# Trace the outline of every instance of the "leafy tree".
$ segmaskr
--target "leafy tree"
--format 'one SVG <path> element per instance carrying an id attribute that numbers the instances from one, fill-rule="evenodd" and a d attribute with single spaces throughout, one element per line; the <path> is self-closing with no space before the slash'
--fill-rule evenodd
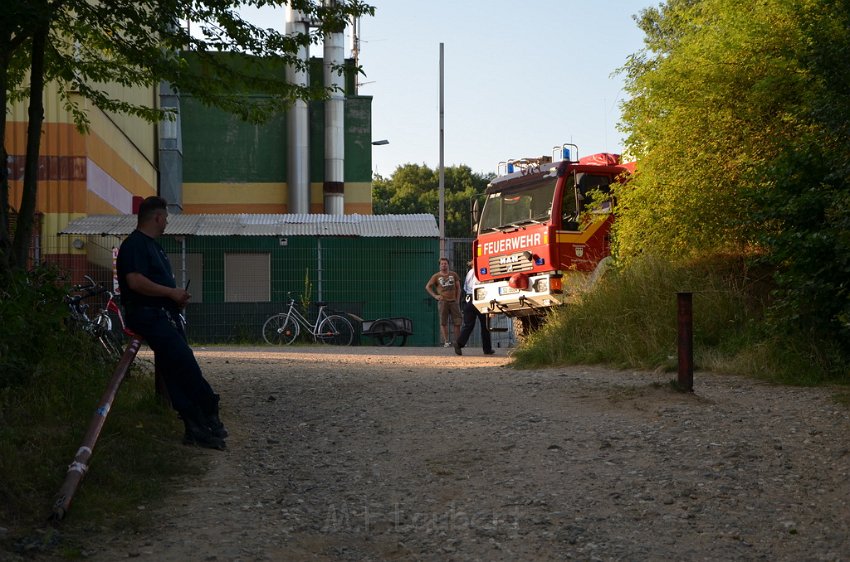
<path id="1" fill-rule="evenodd" d="M 4 17 L 0 19 L 0 94 L 0 99 L 4 108 L 0 121 L 0 156 L 3 164 L 0 168 L 0 278 L 7 281 L 12 251 L 12 241 L 9 235 L 10 228 L 8 211 L 9 205 L 8 174 L 8 157 L 5 145 L 5 137 L 8 102 L 19 97 L 16 91 L 23 80 L 26 67 L 26 53 L 24 47 L 32 35 L 40 13 L 27 0 L 11 0 L 4 5 Z"/>
<path id="2" fill-rule="evenodd" d="M 628 149 L 640 161 L 640 175 L 620 192 L 622 216 L 618 223 L 618 250 L 625 257 L 647 250 L 678 256 L 725 251 L 741 252 L 749 246 L 762 226 L 748 219 L 752 211 L 745 193 L 767 188 L 772 180 L 763 169 L 777 154 L 808 130 L 809 124 L 800 119 L 799 108 L 804 104 L 809 86 L 807 74 L 794 58 L 802 40 L 794 0 L 768 0 L 756 3 L 743 3 L 732 0 L 671 0 L 659 7 L 644 10 L 636 21 L 646 35 L 646 48 L 630 58 L 624 68 L 630 100 L 624 104 L 623 130 L 628 134 Z"/>
<path id="3" fill-rule="evenodd" d="M 373 204 L 375 214 L 397 214 L 428 213 L 437 216 L 439 212 L 439 170 L 434 170 L 423 164 L 406 164 L 397 167 L 392 176 L 388 179 L 377 174 L 373 179 Z M 445 205 L 445 233 L 447 237 L 469 237 L 471 233 L 471 204 L 476 195 L 482 193 L 491 179 L 490 175 L 483 176 L 473 172 L 467 165 L 447 167 L 444 171 Z"/>
<path id="4" fill-rule="evenodd" d="M 821 1 L 814 6 L 801 5 L 796 12 L 802 40 L 795 54 L 799 67 L 805 71 L 808 86 L 804 103 L 800 106 L 799 117 L 808 127 L 794 142 L 786 146 L 769 165 L 768 172 L 774 179 L 773 187 L 753 194 L 754 204 L 758 207 L 757 219 L 768 227 L 761 232 L 758 241 L 764 251 L 764 259 L 776 268 L 778 288 L 774 319 L 786 331 L 791 324 L 796 330 L 807 331 L 820 341 L 835 342 L 846 358 L 850 356 L 850 69 L 846 66 L 850 52 L 850 40 L 846 31 L 850 25 L 850 4 L 846 2 Z"/>
<path id="5" fill-rule="evenodd" d="M 209 0 L 201 3 L 187 0 L 113 0 L 105 3 L 85 0 L 11 0 L 4 4 L 4 16 L 0 25 L 0 73 L 2 77 L 4 102 L 29 97 L 28 145 L 25 166 L 23 196 L 14 240 L 10 240 L 8 230 L 9 186 L 5 168 L 0 177 L 0 277 L 13 267 L 23 267 L 27 256 L 37 191 L 36 177 L 43 110 L 42 98 L 45 81 L 56 81 L 65 105 L 82 131 L 88 124 L 80 99 L 90 100 L 102 110 L 132 114 L 153 122 L 169 117 L 166 111 L 150 106 L 133 104 L 109 94 L 109 84 L 119 84 L 126 87 L 153 87 L 166 80 L 177 92 L 184 92 L 252 121 L 261 121 L 299 99 L 317 99 L 329 93 L 320 86 L 302 87 L 287 83 L 284 76 L 261 71 L 271 61 L 304 67 L 297 57 L 298 47 L 319 41 L 326 32 L 341 30 L 351 16 L 374 13 L 375 9 L 359 0 L 339 0 L 327 4 L 313 0 Z M 241 19 L 238 10 L 242 5 L 284 5 L 288 3 L 318 23 L 315 33 L 287 36 L 270 29 L 261 29 Z M 201 31 L 197 36 L 178 23 L 186 17 Z M 233 95 L 248 89 L 268 96 L 247 98 Z M 30 77 L 29 88 L 21 88 L 27 64 Z M 5 111 L 0 132 L 5 157 Z M 188 64 L 189 51 L 198 64 Z"/>
<path id="6" fill-rule="evenodd" d="M 774 295 L 771 325 L 804 334 L 850 358 L 850 104 L 850 74 L 846 62 L 850 53 L 850 4 L 842 0 L 765 0 L 749 4 L 730 0 L 670 0 L 656 8 L 644 10 L 636 20 L 646 34 L 646 48 L 629 59 L 624 69 L 631 98 L 624 106 L 623 130 L 628 134 L 629 150 L 639 159 L 639 174 L 619 192 L 621 202 L 617 227 L 617 250 L 623 258 L 651 251 L 676 259 L 732 251 L 770 264 L 779 290 Z"/>

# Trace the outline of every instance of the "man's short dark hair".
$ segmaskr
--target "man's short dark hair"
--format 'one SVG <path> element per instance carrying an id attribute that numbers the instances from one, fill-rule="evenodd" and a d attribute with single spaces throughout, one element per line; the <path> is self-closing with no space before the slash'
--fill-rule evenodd
<path id="1" fill-rule="evenodd" d="M 150 196 L 143 200 L 143 202 L 139 205 L 138 214 L 138 223 L 144 223 L 155 215 L 156 211 L 163 210 L 167 210 L 167 202 L 164 198 L 157 196 Z"/>

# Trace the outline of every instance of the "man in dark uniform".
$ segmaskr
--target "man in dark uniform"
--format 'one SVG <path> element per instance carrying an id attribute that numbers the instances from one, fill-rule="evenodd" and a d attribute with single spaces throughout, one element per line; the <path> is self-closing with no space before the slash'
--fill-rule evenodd
<path id="1" fill-rule="evenodd" d="M 137 227 L 120 246 L 117 261 L 118 281 L 128 327 L 144 338 L 155 354 L 157 365 L 161 369 L 173 408 L 178 412 L 185 425 L 184 443 L 224 450 L 227 433 L 219 417 L 218 406 L 219 398 L 205 379 L 190 347 L 187 342 L 180 313 L 192 296 L 186 289 L 176 287 L 175 278 L 165 251 L 155 240 L 165 232 L 168 216 L 166 199 L 154 196 L 145 199 L 139 207 Z"/>
<path id="2" fill-rule="evenodd" d="M 469 269 L 466 275 L 463 287 L 464 291 L 464 302 L 462 307 L 463 319 L 463 324 L 460 331 L 460 335 L 454 343 L 454 350 L 457 355 L 462 355 L 462 349 L 466 344 L 474 329 L 475 324 L 477 319 L 480 326 L 483 353 L 486 355 L 491 355 L 495 353 L 492 347 L 492 340 L 488 325 L 486 316 L 480 312 L 472 303 L 473 292 L 476 279 L 472 260 L 467 263 Z"/>

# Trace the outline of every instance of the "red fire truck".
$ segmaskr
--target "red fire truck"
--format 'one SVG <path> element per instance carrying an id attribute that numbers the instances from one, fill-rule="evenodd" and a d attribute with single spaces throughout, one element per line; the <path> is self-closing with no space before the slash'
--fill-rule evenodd
<path id="1" fill-rule="evenodd" d="M 493 315 L 501 313 L 513 318 L 518 337 L 523 337 L 538 326 L 552 307 L 569 303 L 580 293 L 589 289 L 603 273 L 610 260 L 610 231 L 614 217 L 609 193 L 612 183 L 625 181 L 628 172 L 634 172 L 633 164 L 621 165 L 619 155 L 603 153 L 572 160 L 578 151 L 575 145 L 565 144 L 553 148 L 553 156 L 502 162 L 499 167 L 500 175 L 489 184 L 485 193 L 483 210 L 474 213 L 477 224 L 477 237 L 474 242 L 473 257 L 477 280 L 472 302 L 482 313 Z"/>

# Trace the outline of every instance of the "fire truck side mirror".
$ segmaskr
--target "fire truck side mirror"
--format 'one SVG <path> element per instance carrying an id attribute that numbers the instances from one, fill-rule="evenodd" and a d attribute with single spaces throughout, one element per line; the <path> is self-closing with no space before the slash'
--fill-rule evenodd
<path id="1" fill-rule="evenodd" d="M 478 228 L 478 224 L 480 220 L 480 214 L 479 199 L 476 197 L 473 202 L 471 213 L 472 219 L 472 231 L 477 233 Z"/>

